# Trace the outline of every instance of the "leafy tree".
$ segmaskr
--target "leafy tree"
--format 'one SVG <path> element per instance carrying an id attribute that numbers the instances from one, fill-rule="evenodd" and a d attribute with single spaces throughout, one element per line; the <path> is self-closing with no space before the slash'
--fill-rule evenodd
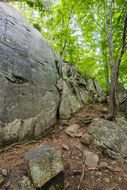
<path id="1" fill-rule="evenodd" d="M 109 55 L 109 61 L 111 72 L 110 90 L 109 107 L 108 119 L 110 119 L 114 118 L 115 114 L 116 101 L 115 100 L 115 93 L 117 84 L 120 65 L 125 49 L 126 43 L 126 36 L 127 20 L 126 5 L 124 1 L 106 0 L 99 0 L 95 2 L 94 0 L 91 2 L 95 5 L 92 7 L 93 6 L 88 6 L 89 11 L 88 13 L 80 8 L 79 13 L 81 12 L 81 14 L 80 18 L 84 18 L 84 22 L 80 23 L 84 26 L 85 21 L 87 20 L 89 22 L 86 27 L 86 23 L 85 25 L 86 29 L 89 24 L 93 19 L 94 24 L 90 23 L 94 26 L 95 22 L 98 27 L 99 27 L 100 31 L 98 30 L 99 31 L 94 30 L 94 35 L 94 36 L 99 35 L 99 37 L 102 36 L 104 41 L 100 41 L 99 42 L 101 48 L 100 49 L 102 53 L 104 59 L 104 55 L 105 57 L 105 64 L 104 64 L 106 71 L 107 78 L 108 80 L 108 76 L 109 74 L 108 69 L 106 47 L 104 44 L 108 44 Z M 84 1 L 80 0 L 80 4 L 82 7 L 83 2 Z M 86 5 L 86 2 L 83 4 Z M 103 36 L 102 35 L 102 30 L 103 32 Z M 121 33 L 123 33 L 122 37 Z M 107 80 L 107 84 L 109 81 Z"/>

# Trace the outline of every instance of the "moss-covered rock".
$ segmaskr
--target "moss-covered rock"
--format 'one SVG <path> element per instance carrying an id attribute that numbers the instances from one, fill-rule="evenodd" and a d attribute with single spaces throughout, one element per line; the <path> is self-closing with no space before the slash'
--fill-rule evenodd
<path id="1" fill-rule="evenodd" d="M 63 165 L 61 159 L 61 154 L 54 149 L 50 147 L 47 145 L 43 145 L 37 148 L 32 151 L 26 153 L 25 159 L 27 167 L 27 170 L 30 177 L 33 183 L 36 188 L 40 188 L 50 180 L 57 175 L 62 171 L 63 171 Z"/>

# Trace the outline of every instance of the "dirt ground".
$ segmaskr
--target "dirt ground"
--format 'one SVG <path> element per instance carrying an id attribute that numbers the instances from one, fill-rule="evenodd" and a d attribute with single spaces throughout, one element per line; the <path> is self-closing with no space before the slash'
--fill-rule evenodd
<path id="1" fill-rule="evenodd" d="M 76 123 L 80 125 L 79 133 L 78 137 L 73 138 L 69 136 L 64 132 L 67 127 L 67 125 L 60 124 L 56 125 L 52 132 L 45 137 L 38 139 L 34 139 L 29 141 L 25 141 L 20 144 L 15 144 L 2 148 L 3 152 L 0 155 L 0 173 L 3 168 L 7 169 L 8 173 L 7 177 L 6 177 L 3 185 L 0 189 L 3 190 L 12 190 L 12 185 L 24 175 L 28 175 L 27 174 L 24 162 L 24 157 L 26 152 L 35 148 L 43 144 L 47 144 L 54 148 L 62 153 L 62 158 L 64 166 L 65 172 L 65 190 L 78 190 L 80 185 L 80 190 L 127 190 L 127 163 L 123 163 L 119 161 L 116 161 L 107 157 L 107 155 L 103 155 L 100 151 L 92 149 L 80 143 L 81 134 L 86 132 L 89 124 L 92 119 L 103 116 L 100 110 L 103 106 L 102 104 L 92 104 L 86 106 L 77 114 L 69 120 L 68 125 Z M 90 151 L 99 155 L 99 163 L 97 168 L 90 168 L 84 164 L 84 157 L 82 151 L 86 150 Z M 66 144 L 69 148 L 69 151 L 63 148 Z"/>

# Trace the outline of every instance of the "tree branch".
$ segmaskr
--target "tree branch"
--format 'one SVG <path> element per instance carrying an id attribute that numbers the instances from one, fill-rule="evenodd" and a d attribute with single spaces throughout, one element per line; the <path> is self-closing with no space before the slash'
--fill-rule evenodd
<path id="1" fill-rule="evenodd" d="M 127 23 L 127 11 L 126 13 L 124 25 L 123 33 L 122 42 L 122 46 L 119 58 L 118 59 L 116 64 L 118 68 L 117 67 L 118 72 L 117 70 L 118 73 L 120 65 L 125 49 L 126 45 L 126 37 Z"/>
<path id="2" fill-rule="evenodd" d="M 110 5 L 110 36 L 112 42 L 112 8 L 113 0 L 111 0 Z"/>
<path id="3" fill-rule="evenodd" d="M 103 32 L 107 33 L 106 32 L 104 29 L 97 21 L 94 17 L 90 16 L 96 23 L 99 27 L 99 28 L 103 30 Z"/>

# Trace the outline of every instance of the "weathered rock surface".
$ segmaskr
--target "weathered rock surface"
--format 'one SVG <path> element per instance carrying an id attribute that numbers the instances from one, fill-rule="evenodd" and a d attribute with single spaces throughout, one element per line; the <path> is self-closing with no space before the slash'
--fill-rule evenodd
<path id="1" fill-rule="evenodd" d="M 27 23 L 23 17 L 13 8 L 9 5 L 5 3 L 0 2 L 0 106 L 0 136 L 2 137 L 1 141 L 8 142 L 21 140 L 27 137 L 36 136 L 43 134 L 47 130 L 55 124 L 57 120 L 57 111 L 59 103 L 59 94 L 57 89 L 55 85 L 59 77 L 56 67 L 55 60 L 55 55 L 47 41 L 43 38 L 39 32 Z"/>
<path id="2" fill-rule="evenodd" d="M 93 120 L 93 121 L 88 128 L 88 132 L 83 135 L 81 139 L 81 142 L 86 144 L 89 145 L 97 147 L 103 152 L 108 154 L 111 158 L 120 159 L 127 161 L 127 122 L 124 118 L 118 117 L 117 119 L 116 117 L 116 122 L 114 122 L 102 119 L 97 119 Z"/>
<path id="3" fill-rule="evenodd" d="M 61 157 L 60 153 L 55 150 L 47 145 L 43 145 L 37 148 L 32 151 L 28 152 L 25 157 L 26 162 L 29 176 L 30 176 L 35 187 L 38 188 L 42 187 L 43 185 L 57 175 L 62 171 L 63 171 L 63 166 L 61 161 Z"/>
<path id="4" fill-rule="evenodd" d="M 127 93 L 125 89 L 122 84 L 118 83 L 117 86 L 116 93 L 117 91 L 117 100 L 119 105 L 120 105 L 124 102 L 127 97 Z"/>
<path id="5" fill-rule="evenodd" d="M 73 92 L 73 87 L 68 85 L 65 81 L 63 81 L 63 85 L 62 100 L 59 108 L 60 118 L 64 119 L 66 118 L 70 118 L 72 114 L 73 114 L 79 111 L 83 106 L 83 104 L 80 98 L 77 97 Z"/>
<path id="6" fill-rule="evenodd" d="M 126 113 L 127 113 L 127 92 L 123 86 L 122 84 L 118 83 L 117 88 L 116 94 L 117 96 L 116 95 L 117 99 L 117 103 L 119 106 L 120 110 Z"/>
<path id="7" fill-rule="evenodd" d="M 14 184 L 13 189 L 14 190 L 36 190 L 34 186 L 32 184 L 29 178 L 25 176 L 23 176 L 19 181 Z"/>

